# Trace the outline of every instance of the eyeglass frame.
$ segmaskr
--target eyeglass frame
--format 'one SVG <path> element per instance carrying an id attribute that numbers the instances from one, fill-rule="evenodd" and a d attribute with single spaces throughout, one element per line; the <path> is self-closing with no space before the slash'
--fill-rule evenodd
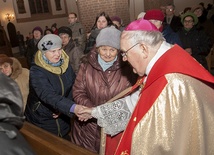
<path id="1" fill-rule="evenodd" d="M 122 52 L 121 53 L 122 58 L 123 57 L 127 57 L 127 55 L 128 51 L 129 51 L 135 47 L 137 45 L 141 43 L 137 43 L 132 46 L 127 50 L 123 52 L 121 49 Z"/>
<path id="2" fill-rule="evenodd" d="M 194 23 L 194 20 L 185 20 L 184 18 L 183 22 L 186 23 Z"/>
<path id="3" fill-rule="evenodd" d="M 170 11 L 171 12 L 175 10 L 171 8 L 167 8 L 165 9 Z"/>

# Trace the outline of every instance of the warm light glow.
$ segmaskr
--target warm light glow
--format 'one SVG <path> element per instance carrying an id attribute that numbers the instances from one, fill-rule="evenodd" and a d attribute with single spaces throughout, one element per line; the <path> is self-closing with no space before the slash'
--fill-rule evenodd
<path id="1" fill-rule="evenodd" d="M 11 14 L 7 13 L 5 19 L 9 20 L 8 21 L 9 23 L 11 19 L 12 21 L 15 17 L 14 16 L 14 14 Z"/>

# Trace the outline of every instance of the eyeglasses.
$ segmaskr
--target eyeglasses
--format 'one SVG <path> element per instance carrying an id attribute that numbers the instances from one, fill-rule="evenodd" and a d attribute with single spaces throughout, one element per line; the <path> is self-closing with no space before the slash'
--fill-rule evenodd
<path id="1" fill-rule="evenodd" d="M 140 43 L 137 43 L 132 46 L 127 50 L 123 52 L 121 52 L 122 57 L 126 57 L 127 55 L 128 50 L 129 51 L 137 45 Z"/>
<path id="2" fill-rule="evenodd" d="M 193 23 L 193 20 L 184 20 L 185 23 Z"/>
<path id="3" fill-rule="evenodd" d="M 167 8 L 165 9 L 171 12 L 173 11 L 173 9 Z"/>

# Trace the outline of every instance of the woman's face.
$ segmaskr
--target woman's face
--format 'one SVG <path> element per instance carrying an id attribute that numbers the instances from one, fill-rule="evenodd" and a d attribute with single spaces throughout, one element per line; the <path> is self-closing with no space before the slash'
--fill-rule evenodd
<path id="1" fill-rule="evenodd" d="M 106 18 L 104 16 L 100 16 L 98 19 L 96 24 L 98 29 L 101 29 L 107 27 L 108 23 Z"/>
<path id="2" fill-rule="evenodd" d="M 203 11 L 201 10 L 203 9 L 198 8 L 200 9 L 196 9 L 194 12 L 194 14 L 198 17 L 202 16 Z"/>
<path id="3" fill-rule="evenodd" d="M 101 59 L 102 59 L 106 62 L 110 62 L 114 60 L 116 57 L 118 53 L 118 50 L 115 48 L 108 46 L 101 46 L 98 48 L 98 52 L 100 55 Z"/>
<path id="4" fill-rule="evenodd" d="M 56 63 L 59 62 L 60 58 L 61 58 L 62 50 L 61 48 L 55 48 L 57 49 L 50 50 L 46 52 L 45 53 L 46 58 L 52 63 Z"/>
<path id="5" fill-rule="evenodd" d="M 33 33 L 33 37 L 37 40 L 39 40 L 42 36 L 41 32 L 37 30 L 36 29 Z"/>
<path id="6" fill-rule="evenodd" d="M 10 63 L 6 62 L 1 65 L 0 66 L 0 71 L 7 76 L 10 76 L 12 73 L 12 65 Z"/>
<path id="7" fill-rule="evenodd" d="M 183 25 L 184 23 L 184 28 L 189 29 L 191 29 L 194 25 L 194 21 L 192 17 L 190 16 L 186 16 L 188 17 L 184 18 Z"/>
<path id="8" fill-rule="evenodd" d="M 59 35 L 62 41 L 62 45 L 63 47 L 67 45 L 69 42 L 71 38 L 71 37 L 68 36 L 70 35 L 63 33 Z"/>
<path id="9" fill-rule="evenodd" d="M 55 27 L 51 27 L 51 28 L 53 32 L 57 29 Z"/>

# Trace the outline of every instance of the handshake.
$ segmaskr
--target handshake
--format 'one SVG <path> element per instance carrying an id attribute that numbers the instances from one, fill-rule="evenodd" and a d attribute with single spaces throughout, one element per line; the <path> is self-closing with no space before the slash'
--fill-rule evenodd
<path id="1" fill-rule="evenodd" d="M 80 105 L 76 105 L 74 111 L 75 114 L 77 115 L 79 120 L 82 121 L 87 121 L 87 120 L 92 118 L 92 115 L 91 115 L 93 108 L 91 108 L 84 106 Z"/>

